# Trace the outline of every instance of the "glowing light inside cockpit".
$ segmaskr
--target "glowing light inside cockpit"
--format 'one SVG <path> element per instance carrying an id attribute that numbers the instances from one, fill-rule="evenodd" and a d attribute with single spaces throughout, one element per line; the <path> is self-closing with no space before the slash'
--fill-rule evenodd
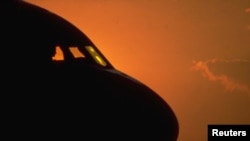
<path id="1" fill-rule="evenodd" d="M 99 64 L 103 66 L 106 66 L 107 64 L 104 59 L 100 56 L 92 46 L 87 46 L 85 47 L 87 50 L 91 55 L 95 61 Z"/>

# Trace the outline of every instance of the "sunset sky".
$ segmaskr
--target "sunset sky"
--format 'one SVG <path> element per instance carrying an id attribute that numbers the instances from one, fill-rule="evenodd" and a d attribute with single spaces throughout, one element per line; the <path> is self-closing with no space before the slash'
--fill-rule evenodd
<path id="1" fill-rule="evenodd" d="M 116 68 L 126 73 L 142 82 L 151 88 L 164 98 L 176 113 L 180 126 L 180 132 L 178 141 L 207 141 L 207 124 L 250 124 L 250 32 L 250 0 L 59 0 L 25 0 L 47 9 L 63 17 L 75 25 L 87 35 L 95 44 L 113 65 Z"/>

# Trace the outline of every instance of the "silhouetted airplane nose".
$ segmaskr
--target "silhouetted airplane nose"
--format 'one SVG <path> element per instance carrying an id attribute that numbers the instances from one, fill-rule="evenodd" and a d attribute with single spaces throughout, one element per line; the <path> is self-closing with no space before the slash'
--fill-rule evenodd
<path id="1" fill-rule="evenodd" d="M 108 71 L 102 74 L 108 73 L 102 76 L 98 76 L 99 78 L 103 78 L 104 82 L 107 80 L 104 87 L 102 91 L 106 91 L 111 98 L 110 98 L 112 102 L 109 101 L 109 104 L 106 104 L 109 114 L 113 117 L 109 123 L 112 123 L 114 120 L 114 124 L 110 124 L 109 127 L 113 126 L 114 129 L 119 129 L 118 127 L 122 128 L 122 130 L 114 131 L 119 135 L 125 139 L 132 140 L 146 140 L 165 141 L 163 140 L 175 141 L 177 140 L 178 132 L 178 122 L 176 117 L 173 111 L 169 105 L 160 97 L 153 91 L 148 87 L 127 75 L 117 70 L 105 70 Z"/>
<path id="2" fill-rule="evenodd" d="M 31 138 L 31 134 L 37 138 L 46 139 L 50 138 L 57 139 L 65 139 L 102 140 L 125 141 L 131 140 L 176 141 L 178 136 L 178 121 L 171 107 L 157 94 L 149 88 L 140 82 L 114 68 L 101 52 L 96 47 L 87 36 L 74 26 L 62 18 L 44 9 L 23 1 L 15 0 L 1 2 L 0 14 L 2 21 L 0 26 L 2 35 L 1 40 L 2 45 L 1 52 L 1 74 L 9 77 L 1 77 L 2 83 L 1 88 L 6 90 L 11 95 L 5 94 L 8 105 L 8 114 L 5 114 L 10 122 L 8 127 L 10 132 L 19 133 L 19 138 Z M 18 89 L 18 93 L 14 92 Z"/>

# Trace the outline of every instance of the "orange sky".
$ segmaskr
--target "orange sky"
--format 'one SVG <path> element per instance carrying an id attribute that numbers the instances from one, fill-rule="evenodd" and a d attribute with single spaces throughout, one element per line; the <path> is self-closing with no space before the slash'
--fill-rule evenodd
<path id="1" fill-rule="evenodd" d="M 213 0 L 206 1 L 196 0 L 135 0 L 131 1 L 127 0 L 62 0 L 58 1 L 54 0 L 25 0 L 45 8 L 63 17 L 71 22 L 83 31 L 96 45 L 114 66 L 116 68 L 130 75 L 144 83 L 161 95 L 171 106 L 174 110 L 179 120 L 180 126 L 180 132 L 178 141 L 207 141 L 207 124 L 250 124 L 250 74 L 250 0 L 229 0 L 225 1 Z"/>

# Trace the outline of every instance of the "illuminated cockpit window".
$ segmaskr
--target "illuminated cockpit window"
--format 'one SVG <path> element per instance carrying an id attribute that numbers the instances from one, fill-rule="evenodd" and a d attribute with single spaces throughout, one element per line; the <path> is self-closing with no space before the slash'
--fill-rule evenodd
<path id="1" fill-rule="evenodd" d="M 85 47 L 87 50 L 91 55 L 96 62 L 102 66 L 106 66 L 107 64 L 105 60 L 97 53 L 99 52 L 95 52 L 97 51 L 91 46 L 85 46 Z"/>
<path id="2" fill-rule="evenodd" d="M 74 58 L 84 58 L 84 55 L 79 51 L 78 47 L 69 47 L 70 52 L 73 54 Z"/>
<path id="3" fill-rule="evenodd" d="M 56 50 L 55 54 L 52 58 L 52 60 L 64 60 L 64 57 L 62 49 L 58 46 L 56 46 Z"/>

